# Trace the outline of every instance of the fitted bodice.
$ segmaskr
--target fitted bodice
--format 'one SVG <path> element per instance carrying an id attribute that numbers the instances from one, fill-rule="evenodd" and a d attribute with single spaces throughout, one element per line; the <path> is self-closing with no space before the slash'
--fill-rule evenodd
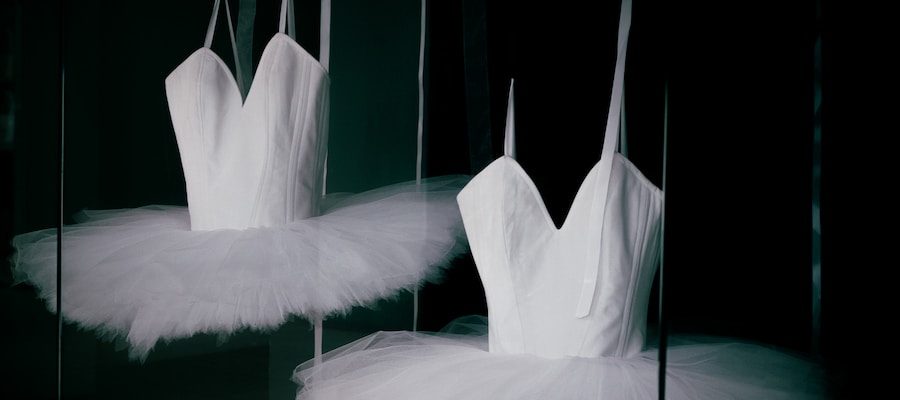
<path id="1" fill-rule="evenodd" d="M 535 186 L 516 161 L 507 156 L 496 160 L 475 177 L 457 197 L 471 248 L 486 294 L 489 313 L 489 335 L 490 351 L 504 353 L 526 353 L 549 357 L 576 356 L 587 357 L 632 355 L 643 347 L 649 294 L 657 263 L 662 193 L 651 183 L 624 157 L 616 154 L 608 184 L 601 182 L 600 162 L 589 173 L 577 194 L 565 223 L 558 229 L 554 226 Z M 588 268 L 597 272 L 586 315 L 576 317 Z M 604 207 L 598 196 L 607 196 Z"/>
<path id="2" fill-rule="evenodd" d="M 327 140 L 328 96 L 329 81 L 325 69 L 289 36 L 278 32 L 265 48 L 245 101 L 232 74 L 222 59 L 209 49 L 210 35 L 206 46 L 194 52 L 166 78 L 166 92 L 185 176 L 192 230 L 275 226 L 316 215 L 322 192 L 324 164 Z M 215 24 L 215 11 L 210 31 Z"/>
<path id="3" fill-rule="evenodd" d="M 534 183 L 514 158 L 514 95 L 510 87 L 504 156 L 496 160 L 479 173 L 458 195 L 458 202 L 470 245 L 487 298 L 490 352 L 525 353 L 548 357 L 630 356 L 640 351 L 644 344 L 649 296 L 658 260 L 663 195 L 643 174 L 617 150 L 621 123 L 625 57 L 631 10 L 630 0 L 624 0 L 621 11 L 617 62 L 601 158 L 583 180 L 562 227 L 556 228 Z"/>

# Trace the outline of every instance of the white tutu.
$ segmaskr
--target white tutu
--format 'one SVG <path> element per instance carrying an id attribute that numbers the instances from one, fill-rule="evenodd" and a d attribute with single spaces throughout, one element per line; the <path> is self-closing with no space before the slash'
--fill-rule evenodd
<path id="1" fill-rule="evenodd" d="M 378 332 L 326 354 L 318 366 L 313 359 L 296 368 L 293 379 L 300 385 L 299 399 L 569 399 L 656 399 L 658 391 L 657 349 L 651 348 L 631 358 L 571 358 L 551 359 L 523 354 L 516 355 L 488 353 L 486 319 L 468 319 L 454 324 L 452 330 L 438 333 Z M 819 367 L 800 358 L 757 345 L 741 343 L 688 343 L 675 337 L 667 355 L 666 399 L 799 399 L 823 397 Z"/>
<path id="2" fill-rule="evenodd" d="M 62 311 L 65 319 L 108 335 L 125 337 L 130 344 L 132 356 L 143 358 L 157 341 L 187 337 L 200 332 L 227 334 L 242 328 L 267 329 L 279 326 L 289 315 L 326 316 L 393 295 L 400 289 L 413 289 L 425 279 L 437 278 L 441 267 L 465 249 L 465 238 L 455 197 L 466 181 L 462 176 L 426 179 L 422 185 L 403 183 L 355 195 L 333 197 L 323 215 L 276 227 L 235 230 L 190 231 L 188 210 L 184 207 L 154 206 L 131 209 L 82 212 L 78 224 L 63 228 Z M 15 236 L 13 266 L 17 280 L 35 285 L 51 310 L 55 311 L 56 291 L 56 229 L 50 229 Z"/>

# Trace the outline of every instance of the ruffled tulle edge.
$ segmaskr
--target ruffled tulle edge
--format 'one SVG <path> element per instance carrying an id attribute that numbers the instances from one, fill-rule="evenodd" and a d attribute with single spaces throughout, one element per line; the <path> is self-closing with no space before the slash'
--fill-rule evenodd
<path id="1" fill-rule="evenodd" d="M 240 331 L 270 332 L 293 317 L 311 319 L 348 315 L 355 307 L 370 307 L 380 300 L 394 301 L 405 292 L 412 292 L 427 283 L 439 283 L 443 272 L 457 257 L 465 252 L 468 246 L 460 223 L 441 237 L 450 237 L 454 240 L 439 239 L 437 244 L 448 244 L 444 249 L 436 246 L 426 252 L 429 256 L 420 268 L 398 267 L 395 275 L 378 277 L 337 290 L 346 294 L 342 297 L 333 297 L 329 306 L 321 307 L 292 305 L 290 301 L 277 305 L 284 308 L 281 313 L 257 318 L 238 317 L 216 321 L 202 321 L 173 329 L 149 332 L 135 326 L 142 313 L 152 315 L 139 323 L 144 326 L 153 325 L 153 312 L 166 308 L 158 305 L 148 312 L 133 304 L 118 309 L 102 310 L 78 309 L 77 305 L 69 304 L 63 295 L 63 320 L 85 330 L 93 331 L 103 340 L 125 339 L 130 345 L 130 357 L 143 360 L 157 343 L 165 343 L 198 334 L 215 334 L 223 340 Z M 29 246 L 42 241 L 45 248 L 30 255 L 29 263 L 55 264 L 56 252 L 46 252 L 46 247 L 55 247 L 56 229 L 47 229 L 17 236 L 12 243 L 16 251 L 9 257 L 17 284 L 28 283 L 38 289 L 38 295 L 52 312 L 56 312 L 56 294 L 55 277 L 35 277 L 34 273 L 43 274 L 52 273 L 56 268 L 32 268 L 30 272 L 18 269 Z M 334 196 L 328 213 L 379 202 L 398 194 L 409 195 L 411 184 L 402 183 L 355 195 L 339 194 Z M 253 286 L 242 296 L 256 298 L 265 296 L 276 299 L 291 299 L 311 284 L 291 285 L 291 279 L 280 277 Z M 185 208 L 176 206 L 147 206 L 135 209 L 87 211 L 80 213 L 77 219 L 102 225 L 105 220 L 133 211 L 165 214 L 172 211 L 185 212 Z M 170 299 L 181 296 L 175 303 L 190 304 L 189 315 L 217 315 L 221 303 L 193 296 L 170 293 Z M 443 192 L 442 198 L 456 192 L 464 179 L 455 176 L 456 183 L 447 184 L 448 180 L 434 184 L 415 185 L 416 193 Z M 251 228 L 256 232 L 285 230 L 285 226 L 268 228 Z M 173 225 L 181 226 L 180 217 Z"/>
<path id="2" fill-rule="evenodd" d="M 576 357 L 544 358 L 527 354 L 502 354 L 489 352 L 486 318 L 475 316 L 456 320 L 440 332 L 383 331 L 377 332 L 328 352 L 319 359 L 306 361 L 295 368 L 292 379 L 298 386 L 297 399 L 316 398 L 321 395 L 343 398 L 413 398 L 450 399 L 473 393 L 486 399 L 552 399 L 589 398 L 642 399 L 657 393 L 659 372 L 658 348 L 651 346 L 629 358 L 609 357 L 587 358 Z M 675 335 L 669 339 L 671 345 L 666 368 L 667 399 L 823 399 L 827 392 L 824 369 L 810 357 L 797 352 L 755 342 L 715 336 Z"/>
<path id="3" fill-rule="evenodd" d="M 393 283 L 381 285 L 381 289 L 374 290 L 367 296 L 359 296 L 326 312 L 309 312 L 297 310 L 286 310 L 279 318 L 265 322 L 257 321 L 250 323 L 236 323 L 232 325 L 217 325 L 200 328 L 189 332 L 164 334 L 152 340 L 131 337 L 130 329 L 111 326 L 108 320 L 92 321 L 91 317 L 63 312 L 63 321 L 77 327 L 81 330 L 93 332 L 100 340 L 107 342 L 118 342 L 123 340 L 129 344 L 129 358 L 144 362 L 151 351 L 158 344 L 168 344 L 198 334 L 208 334 L 217 336 L 220 342 L 229 340 L 231 336 L 242 332 L 271 333 L 292 318 L 302 318 L 312 322 L 317 318 L 324 319 L 349 316 L 355 308 L 369 308 L 376 305 L 379 301 L 397 301 L 403 296 L 420 289 L 427 284 L 439 284 L 443 278 L 443 271 L 466 253 L 468 246 L 463 239 L 446 251 L 442 257 L 443 261 L 423 270 L 426 274 L 419 278 L 411 279 L 405 284 L 390 280 L 383 281 Z M 50 312 L 56 314 L 56 288 L 44 288 L 39 285 L 31 285 L 28 278 L 19 272 L 14 285 L 28 284 L 36 289 L 38 297 L 41 298 Z M 274 297 L 282 297 L 290 293 L 291 289 L 260 289 L 256 292 L 270 294 L 275 293 Z M 207 302 L 209 307 L 218 307 L 217 302 L 195 299 L 190 301 L 195 305 Z M 16 263 L 14 255 L 9 258 L 12 263 Z M 64 311 L 66 307 L 65 300 L 63 306 Z"/>

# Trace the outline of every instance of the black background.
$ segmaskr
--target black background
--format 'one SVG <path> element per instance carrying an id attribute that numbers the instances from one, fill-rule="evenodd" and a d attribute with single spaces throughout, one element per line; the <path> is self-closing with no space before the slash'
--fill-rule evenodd
<path id="1" fill-rule="evenodd" d="M 654 182 L 661 185 L 664 88 L 668 83 L 669 118 L 665 274 L 665 311 L 672 331 L 744 337 L 804 353 L 812 352 L 811 285 L 811 207 L 813 128 L 813 45 L 817 29 L 814 1 L 780 1 L 678 3 L 636 0 L 626 75 L 626 104 L 630 159 Z M 508 78 L 517 78 L 517 157 L 539 189 L 554 221 L 561 223 L 584 176 L 599 157 L 611 83 L 618 3 L 466 1 L 431 1 L 428 19 L 426 161 L 427 174 L 474 173 L 501 153 Z M 870 91 L 884 90 L 877 69 L 887 51 L 869 39 L 879 36 L 855 28 L 859 20 L 878 19 L 871 9 L 825 2 L 820 27 L 824 38 L 823 173 L 823 311 L 821 348 L 810 356 L 823 359 L 841 398 L 871 386 L 850 384 L 878 379 L 875 370 L 854 368 L 886 334 L 884 314 L 861 312 L 882 305 L 881 290 L 861 288 L 887 274 L 886 250 L 867 224 L 891 208 L 877 173 L 885 173 L 885 131 L 876 117 L 890 112 L 872 104 Z M 66 41 L 79 44 L 66 57 L 91 57 L 120 47 L 167 43 L 179 49 L 132 58 L 94 61 L 142 76 L 154 70 L 154 80 L 107 76 L 88 61 L 68 75 L 93 78 L 67 81 L 67 124 L 84 127 L 105 124 L 105 131 L 154 132 L 171 129 L 163 96 L 122 100 L 105 94 L 144 85 L 154 87 L 198 42 L 185 37 L 202 37 L 205 20 L 189 27 L 165 22 L 176 13 L 208 14 L 207 2 L 97 2 L 66 8 L 67 19 L 98 18 L 122 30 L 122 37 L 104 37 L 104 48 L 96 48 L 98 31 L 69 32 Z M 59 7 L 55 4 L 19 1 L 2 11 L 17 10 L 18 36 L 6 50 L 15 56 L 19 72 L 11 87 L 17 101 L 16 141 L 3 149 L 4 219 L 4 242 L 13 234 L 54 225 L 56 209 L 56 135 L 58 123 Z M 185 202 L 174 136 L 134 134 L 110 141 L 111 135 L 67 143 L 67 172 L 96 177 L 89 184 L 66 188 L 68 213 L 87 206 L 97 208 Z M 3 376 L 13 377 L 8 393 L 53 394 L 56 352 L 54 318 L 37 302 L 3 291 L 3 338 L 14 361 L 4 363 Z M 422 292 L 420 329 L 436 330 L 456 316 L 486 312 L 482 290 L 470 256 L 456 262 L 441 285 L 428 285 Z M 317 27 L 314 19 L 300 23 L 299 40 L 312 54 L 317 54 Z M 137 32 L 129 20 L 140 17 L 158 21 L 153 31 Z M 257 21 L 276 12 L 276 1 L 260 1 Z M 299 15 L 316 15 L 317 1 L 298 2 Z M 138 165 L 145 159 L 154 159 L 153 168 L 107 168 L 103 165 Z M 267 35 L 258 32 L 256 50 L 261 50 Z M 139 155 L 121 152 L 121 148 L 141 148 Z M 227 46 L 215 49 L 229 62 Z M 485 49 L 465 48 L 480 40 Z M 479 70 L 487 80 L 476 86 Z M 376 183 L 390 178 L 377 174 Z M 103 90 L 85 90 L 98 84 Z M 337 185 L 354 188 L 350 181 Z"/>
<path id="2" fill-rule="evenodd" d="M 670 107 L 666 262 L 669 315 L 674 330 L 745 337 L 803 351 L 810 351 L 811 307 L 811 277 L 812 93 L 814 3 L 780 8 L 777 14 L 763 3 L 677 10 L 649 2 L 636 2 L 626 76 L 626 110 L 630 159 L 654 182 L 661 186 L 664 86 L 668 77 Z M 491 127 L 491 157 L 502 155 L 502 133 L 509 76 L 516 77 L 518 159 L 539 188 L 554 221 L 560 225 L 584 176 L 599 158 L 612 78 L 618 5 L 610 1 L 601 6 L 554 6 L 491 2 L 485 8 Z M 456 52 L 458 60 L 454 70 L 430 58 L 431 102 L 441 101 L 434 83 L 448 76 L 465 77 L 464 62 L 484 62 L 463 58 L 457 31 L 448 38 L 438 37 L 439 22 L 432 25 L 431 54 Z M 431 142 L 454 135 L 437 118 L 451 119 L 466 114 L 465 104 L 444 115 L 430 113 Z M 429 165 L 452 162 L 474 164 L 473 173 L 487 162 L 432 152 Z M 465 14 L 471 3 L 463 1 L 447 12 Z M 459 83 L 456 96 L 476 102 Z M 461 146 L 448 154 L 459 154 L 471 149 Z M 482 134 L 470 122 L 468 134 Z"/>

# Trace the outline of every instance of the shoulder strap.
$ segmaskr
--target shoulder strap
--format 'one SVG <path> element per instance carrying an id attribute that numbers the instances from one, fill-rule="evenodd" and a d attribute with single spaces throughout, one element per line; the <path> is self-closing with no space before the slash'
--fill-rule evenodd
<path id="1" fill-rule="evenodd" d="M 234 29 L 232 25 L 232 19 L 229 5 L 227 0 L 225 2 L 226 16 L 228 20 L 229 36 L 230 36 L 235 64 L 235 76 L 239 77 L 236 79 L 239 89 L 242 94 L 245 93 L 242 80 L 238 78 L 243 76 L 238 54 L 236 42 L 234 34 Z M 219 12 L 221 0 L 215 0 L 214 8 L 208 27 L 204 45 L 205 48 L 210 48 L 212 43 L 217 22 L 217 17 Z"/>
<path id="2" fill-rule="evenodd" d="M 504 155 L 515 159 L 515 116 L 514 93 L 514 79 L 511 79 L 508 95 L 508 100 L 504 138 Z"/>
<path id="3" fill-rule="evenodd" d="M 330 57 L 331 5 L 331 0 L 321 0 L 320 29 L 319 61 L 325 70 L 329 72 Z"/>
<path id="4" fill-rule="evenodd" d="M 600 213 L 597 219 L 590 219 L 600 221 L 591 227 L 593 237 L 601 238 L 606 213 L 607 197 L 615 153 L 617 148 L 622 107 L 626 54 L 631 21 L 631 0 L 623 0 L 621 4 L 618 35 L 617 55 L 612 92 L 600 163 L 600 172 L 594 196 L 596 205 L 592 211 Z M 575 312 L 575 318 L 585 318 L 590 313 L 595 294 L 599 272 L 598 262 L 600 248 L 598 247 L 589 253 L 583 277 L 581 290 Z"/>
<path id="5" fill-rule="evenodd" d="M 614 78 L 607 120 L 601 159 L 610 159 L 617 150 L 621 124 L 623 117 L 624 77 L 628 38 L 630 30 L 631 20 L 631 0 L 623 0 L 621 5 L 618 34 L 617 57 L 615 67 Z"/>
<path id="6" fill-rule="evenodd" d="M 320 36 L 319 63 L 327 73 L 329 70 L 330 48 L 330 32 L 331 10 L 331 0 L 321 0 L 320 7 Z M 322 172 L 322 196 L 324 197 L 327 193 L 328 156 L 327 148 L 324 157 Z M 289 28 L 293 26 L 293 13 L 291 12 L 291 16 L 288 22 Z M 292 4 L 293 0 L 283 0 Z M 327 118 L 331 117 L 326 114 L 326 127 L 327 125 Z M 284 21 L 284 16 L 281 21 Z M 283 12 L 285 12 L 283 5 Z"/>
<path id="7" fill-rule="evenodd" d="M 618 152 L 627 158 L 628 156 L 627 136 L 626 121 L 626 104 L 623 93 L 622 103 L 620 115 L 619 141 L 618 146 Z"/>
<path id="8" fill-rule="evenodd" d="M 279 32 L 285 34 L 285 33 L 291 38 L 296 40 L 296 33 L 293 0 L 282 0 L 279 22 Z M 284 31 L 287 26 L 287 32 Z"/>

